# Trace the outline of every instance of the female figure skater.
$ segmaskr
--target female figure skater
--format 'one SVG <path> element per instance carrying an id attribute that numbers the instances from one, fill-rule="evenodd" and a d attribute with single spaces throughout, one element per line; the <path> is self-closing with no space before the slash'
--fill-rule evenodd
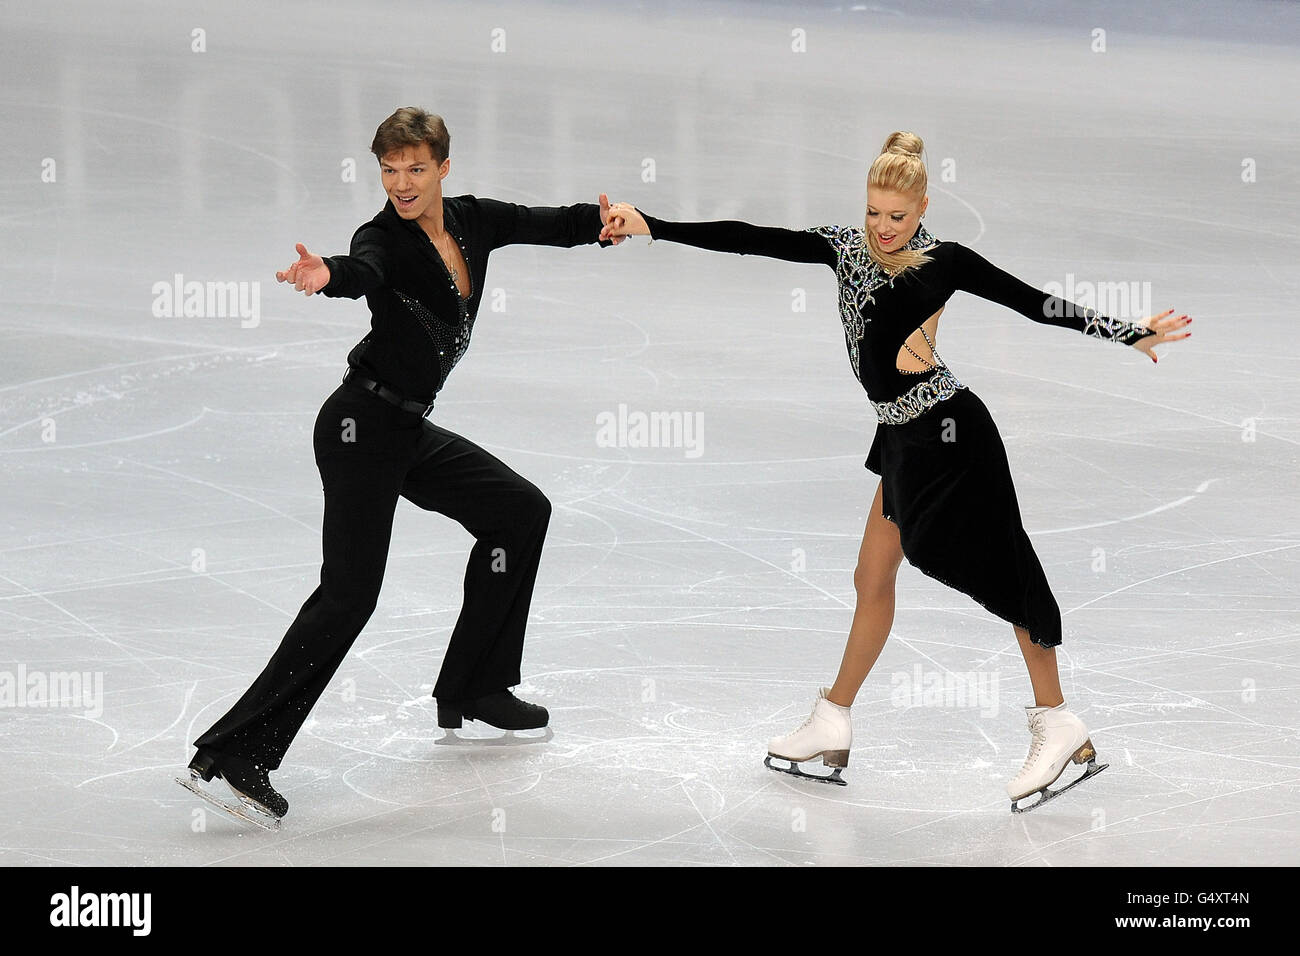
<path id="1" fill-rule="evenodd" d="M 1026 708 L 1032 743 L 1023 768 L 1007 786 L 1013 812 L 1033 808 L 1101 770 L 1085 724 L 1065 707 L 1054 648 L 1061 643 L 1061 613 L 1022 523 L 1003 443 L 985 405 L 941 360 L 936 350 L 937 322 L 953 292 L 963 290 L 1006 306 L 1032 320 L 1142 349 L 1155 362 L 1154 346 L 1191 335 L 1180 330 L 1192 319 L 1165 312 L 1139 325 L 1106 317 L 1032 288 L 956 242 L 936 240 L 920 222 L 929 203 L 921 139 L 910 132 L 891 133 L 869 171 L 865 229 L 831 225 L 796 231 L 732 221 L 687 223 L 658 220 L 625 203 L 614 203 L 601 238 L 644 234 L 706 249 L 827 265 L 836 271 L 841 316 L 852 369 L 868 393 L 879 422 L 866 466 L 881 476 L 870 511 L 854 576 L 857 601 L 844 655 L 833 687 L 823 688 L 807 721 L 792 733 L 769 741 L 767 765 L 773 769 L 839 784 L 851 747 L 850 706 L 887 640 L 894 614 L 896 573 L 904 556 L 923 573 L 967 594 L 1013 626 L 1032 681 L 1036 705 Z M 1048 790 L 1071 761 L 1089 766 L 1066 788 Z M 797 764 L 820 757 L 832 771 L 827 777 L 804 774 Z M 1018 802 L 1041 791 L 1040 800 L 1022 808 Z M 789 768 L 773 765 L 772 757 L 789 762 Z"/>
<path id="2" fill-rule="evenodd" d="M 298 244 L 299 259 L 276 276 L 306 294 L 367 299 L 372 327 L 349 355 L 343 383 L 323 402 L 312 437 L 325 498 L 321 584 L 307 600 L 264 670 L 230 711 L 199 738 L 184 786 L 242 819 L 273 829 L 289 806 L 268 780 L 377 604 L 398 496 L 459 521 L 476 537 L 464 578 L 464 599 L 434 691 L 440 728 L 458 728 L 466 718 L 509 730 L 546 727 L 547 709 L 518 699 L 508 689 L 518 684 L 526 622 L 551 507 L 542 491 L 478 445 L 426 419 L 437 393 L 467 348 L 484 287 L 490 252 L 515 242 L 567 247 L 597 242 L 609 203 L 533 208 L 470 195 L 444 198 L 440 182 L 449 174 L 449 135 L 441 116 L 403 107 L 379 125 L 371 146 L 389 202 L 371 221 L 356 229 L 348 255 L 321 258 Z M 227 803 L 201 788 L 215 776 L 224 779 L 240 802 Z"/>

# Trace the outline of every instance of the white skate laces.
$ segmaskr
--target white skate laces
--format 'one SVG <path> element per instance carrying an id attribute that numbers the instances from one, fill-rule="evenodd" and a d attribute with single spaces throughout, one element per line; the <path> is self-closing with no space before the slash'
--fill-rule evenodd
<path id="1" fill-rule="evenodd" d="M 1034 809 L 1051 799 L 1105 769 L 1108 765 L 1096 765 L 1096 753 L 1084 723 L 1061 703 L 1053 707 L 1026 707 L 1027 722 L 1031 737 L 1029 752 L 1021 771 L 1007 785 L 1007 794 L 1011 799 L 1013 812 L 1023 812 Z M 1071 762 L 1078 764 L 1088 763 L 1085 772 L 1069 784 L 1054 791 L 1048 789 L 1061 775 Z M 1019 806 L 1019 801 L 1039 792 L 1041 798 L 1029 806 Z"/>
<path id="2" fill-rule="evenodd" d="M 1029 753 L 1017 777 L 1023 776 L 1031 769 L 1038 759 L 1046 740 L 1046 732 L 1045 723 L 1040 712 L 1029 710 L 1027 714 L 1031 740 Z"/>
<path id="3" fill-rule="evenodd" d="M 814 710 L 799 728 L 787 737 L 795 737 L 806 732 L 814 723 L 816 718 Z"/>

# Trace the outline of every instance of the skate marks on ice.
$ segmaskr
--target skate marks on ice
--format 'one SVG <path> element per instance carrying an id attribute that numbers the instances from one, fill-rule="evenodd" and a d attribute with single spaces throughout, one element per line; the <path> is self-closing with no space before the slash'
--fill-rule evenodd
<path id="1" fill-rule="evenodd" d="M 761 809 L 771 794 L 762 785 L 770 775 L 754 768 L 770 729 L 754 719 L 738 717 L 746 698 L 733 687 L 725 687 L 721 707 L 701 706 L 694 688 L 712 684 L 709 666 L 601 668 L 529 677 L 529 692 L 550 706 L 556 734 L 542 746 L 476 742 L 450 744 L 436 738 L 434 702 L 425 705 L 423 727 L 384 728 L 363 720 L 342 728 L 322 714 L 318 726 L 306 727 L 295 748 L 302 748 L 296 768 L 290 763 L 277 783 L 296 804 L 283 829 L 293 848 L 277 840 L 277 851 L 307 863 L 344 859 L 345 847 L 368 844 L 370 857 L 392 861 L 490 861 L 494 853 L 502 863 L 587 865 L 597 863 L 786 863 L 779 847 L 735 830 L 738 820 L 775 816 L 777 823 L 789 817 L 789 808 Z M 669 688 L 685 683 L 682 702 L 637 708 L 629 690 L 639 693 L 645 673 Z M 258 860 L 263 853 L 250 846 L 237 860 Z M 601 708 L 585 702 L 594 697 L 608 702 Z"/>
<path id="2" fill-rule="evenodd" d="M 791 680 L 770 670 L 734 672 L 723 677 L 710 665 L 661 665 L 565 670 L 530 676 L 527 693 L 547 702 L 559 731 L 542 746 L 511 746 L 503 739 L 461 743 L 435 738 L 433 701 L 411 701 L 411 721 L 399 729 L 362 718 L 350 724 L 327 712 L 303 734 L 336 755 L 314 769 L 319 786 L 300 787 L 299 816 L 287 828 L 309 834 L 329 818 L 331 831 L 360 833 L 417 827 L 427 840 L 461 835 L 467 823 L 499 811 L 512 822 L 501 844 L 502 860 L 582 863 L 654 859 L 662 862 L 755 861 L 785 860 L 786 848 L 753 836 L 754 821 L 788 821 L 793 812 L 808 813 L 834 829 L 861 827 L 861 813 L 873 811 L 873 830 L 881 826 L 880 812 L 891 814 L 885 830 L 911 831 L 918 814 L 930 820 L 1006 814 L 1002 784 L 955 757 L 924 728 L 900 728 L 909 718 L 865 699 L 861 718 L 888 742 L 860 739 L 851 787 L 820 787 L 759 769 L 766 740 L 787 726 L 811 680 Z M 519 817 L 550 833 L 570 833 L 558 851 Z M 654 701 L 637 699 L 647 680 L 661 688 Z M 345 784 L 362 801 L 338 799 L 339 769 Z M 772 698 L 790 701 L 773 714 L 757 709 Z M 950 734 L 978 740 L 975 728 L 945 727 Z M 854 862 L 882 862 L 878 856 L 864 850 Z"/>

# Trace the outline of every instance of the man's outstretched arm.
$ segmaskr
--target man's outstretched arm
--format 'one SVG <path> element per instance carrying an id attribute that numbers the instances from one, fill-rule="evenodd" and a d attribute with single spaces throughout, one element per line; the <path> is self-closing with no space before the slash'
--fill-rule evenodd
<path id="1" fill-rule="evenodd" d="M 599 239 L 601 230 L 607 220 L 609 207 L 607 195 L 602 194 L 600 204 L 584 203 L 555 207 L 532 207 L 486 198 L 476 199 L 479 210 L 491 227 L 492 249 L 512 244 L 531 244 L 570 247 L 598 242 L 602 246 L 615 245 L 619 240 L 612 241 Z"/>
<path id="2" fill-rule="evenodd" d="M 348 255 L 325 257 L 311 254 L 301 242 L 295 246 L 300 258 L 287 269 L 276 273 L 277 281 L 293 283 L 295 289 L 309 295 L 319 292 L 329 297 L 359 298 L 385 284 L 387 271 L 387 251 L 380 234 L 375 230 L 363 227 L 354 234 Z"/>

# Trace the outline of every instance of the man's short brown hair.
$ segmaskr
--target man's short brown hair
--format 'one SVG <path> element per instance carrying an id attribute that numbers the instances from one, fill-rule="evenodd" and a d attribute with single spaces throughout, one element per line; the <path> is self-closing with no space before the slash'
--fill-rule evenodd
<path id="1" fill-rule="evenodd" d="M 449 155 L 450 137 L 443 118 L 417 107 L 405 107 L 399 109 L 380 124 L 370 147 L 373 154 L 379 159 L 408 147 L 416 147 L 423 143 L 428 145 L 436 163 L 440 165 Z"/>

